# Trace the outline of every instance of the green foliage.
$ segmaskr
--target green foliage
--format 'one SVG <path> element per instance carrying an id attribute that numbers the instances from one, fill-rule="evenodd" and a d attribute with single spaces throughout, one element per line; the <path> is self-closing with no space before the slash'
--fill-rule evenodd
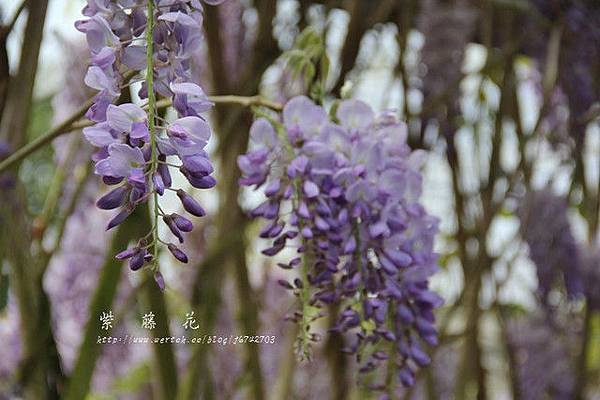
<path id="1" fill-rule="evenodd" d="M 591 323 L 590 332 L 589 348 L 587 356 L 587 364 L 591 370 L 598 374 L 600 379 L 600 313 L 595 313 L 595 315 L 592 315 Z"/>
<path id="2" fill-rule="evenodd" d="M 326 51 L 326 47 L 323 37 L 312 28 L 308 27 L 297 37 L 294 47 L 282 55 L 287 62 L 287 66 L 292 73 L 292 77 L 295 79 L 301 76 L 308 90 L 310 97 L 321 102 L 325 94 L 327 81 L 330 67 L 330 61 Z"/>

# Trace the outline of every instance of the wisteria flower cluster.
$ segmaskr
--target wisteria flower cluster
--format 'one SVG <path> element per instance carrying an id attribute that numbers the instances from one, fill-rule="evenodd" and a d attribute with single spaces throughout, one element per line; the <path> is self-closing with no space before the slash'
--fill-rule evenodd
<path id="1" fill-rule="evenodd" d="M 578 246 L 572 232 L 568 217 L 568 203 L 566 198 L 554 194 L 549 187 L 541 190 L 531 192 L 527 194 L 519 208 L 519 215 L 521 223 L 521 233 L 529 248 L 529 255 L 536 268 L 538 280 L 538 289 L 542 302 L 546 303 L 547 298 L 552 289 L 564 287 L 566 294 L 572 298 L 577 297 L 583 294 L 582 268 Z"/>
<path id="2" fill-rule="evenodd" d="M 369 372 L 386 362 L 390 368 L 396 368 L 401 382 L 408 386 L 414 384 L 416 368 L 430 363 L 421 343 L 436 345 L 438 341 L 433 310 L 442 304 L 441 298 L 428 288 L 428 279 L 437 269 L 437 256 L 433 250 L 433 239 L 438 230 L 438 220 L 427 213 L 419 202 L 422 183 L 420 168 L 424 161 L 424 152 L 409 149 L 406 127 L 390 111 L 378 116 L 364 102 L 352 100 L 340 102 L 333 123 L 326 111 L 306 97 L 298 96 L 286 103 L 281 120 L 268 116 L 257 119 L 251 129 L 251 147 L 248 153 L 239 157 L 238 163 L 243 173 L 241 184 L 261 188 L 267 199 L 250 213 L 268 220 L 259 236 L 273 240 L 272 246 L 262 252 L 273 257 L 285 248 L 297 245 L 297 256 L 279 266 L 300 271 L 293 283 L 282 281 L 282 285 L 295 292 L 301 301 L 301 308 L 290 318 L 301 324 L 300 342 L 317 339 L 310 332 L 310 323 L 321 314 L 319 309 L 328 304 L 337 303 L 344 306 L 334 331 L 355 333 L 357 338 L 345 351 L 357 355 L 362 372 Z"/>
<path id="3" fill-rule="evenodd" d="M 167 0 L 89 0 L 83 12 L 87 19 L 76 22 L 76 28 L 86 34 L 91 56 L 91 63 L 85 77 L 85 84 L 99 91 L 86 115 L 95 125 L 83 130 L 88 141 L 99 149 L 93 156 L 96 174 L 102 176 L 104 183 L 116 187 L 98 200 L 97 204 L 100 209 L 118 209 L 119 213 L 108 223 L 108 230 L 119 225 L 141 204 L 153 196 L 154 222 L 151 232 L 134 246 L 118 254 L 118 259 L 129 259 L 129 266 L 133 271 L 156 261 L 159 241 L 157 224 L 160 217 L 179 241 L 183 242 L 183 234 L 192 230 L 192 222 L 182 214 L 164 213 L 157 200 L 167 190 L 175 191 L 189 214 L 200 217 L 206 213 L 198 202 L 183 190 L 173 188 L 170 167 L 179 169 L 193 187 L 204 189 L 213 187 L 217 181 L 211 176 L 213 168 L 205 149 L 212 130 L 203 115 L 213 106 L 199 85 L 192 81 L 190 60 L 194 52 L 198 50 L 202 40 L 202 5 L 199 1 Z M 114 104 L 129 83 L 128 79 L 142 71 L 146 73 L 138 96 L 148 101 L 142 106 L 133 103 Z M 179 117 L 170 123 L 157 116 L 156 96 L 170 99 Z M 164 243 L 176 259 L 184 263 L 188 261 L 186 254 L 174 244 Z M 177 161 L 177 165 L 166 160 L 171 156 Z M 204 0 L 208 4 L 216 4 L 222 1 Z M 162 285 L 162 279 L 159 275 L 157 281 Z"/>
<path id="4" fill-rule="evenodd" d="M 528 316 L 511 317 L 507 322 L 506 328 L 507 344 L 510 350 L 516 355 L 514 366 L 518 384 L 519 398 L 524 399 L 532 399 L 550 398 L 558 400 L 573 399 L 576 382 L 576 348 L 580 346 L 578 342 L 578 332 L 581 328 L 579 321 L 571 315 L 565 320 L 558 320 L 555 315 L 549 316 L 542 313 Z"/>

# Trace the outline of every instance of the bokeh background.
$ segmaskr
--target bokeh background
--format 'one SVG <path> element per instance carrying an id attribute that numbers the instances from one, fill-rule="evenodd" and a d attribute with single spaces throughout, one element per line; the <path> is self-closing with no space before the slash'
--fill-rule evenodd
<path id="1" fill-rule="evenodd" d="M 600 399 L 600 249 L 598 241 L 600 178 L 600 2 L 593 0 L 322 0 L 227 0 L 222 6 L 205 8 L 205 48 L 195 56 L 195 73 L 209 94 L 261 95 L 279 103 L 306 91 L 304 83 L 287 68 L 286 57 L 300 32 L 308 28 L 319 33 L 332 66 L 325 90 L 327 102 L 339 96 L 361 99 L 377 110 L 393 109 L 408 124 L 410 146 L 427 151 L 423 199 L 428 211 L 442 221 L 436 247 L 440 255 L 440 270 L 431 285 L 446 301 L 437 314 L 442 343 L 430 351 L 433 363 L 419 372 L 417 385 L 410 389 L 397 388 L 393 396 L 404 399 Z M 191 264 L 182 267 L 167 256 L 161 262 L 168 288 L 162 293 L 147 276 L 122 268 L 111 254 L 126 246 L 140 220 L 111 235 L 103 230 L 111 214 L 95 208 L 94 202 L 106 189 L 90 171 L 90 149 L 78 130 L 60 137 L 0 177 L 0 185 L 8 185 L 0 199 L 0 398 L 60 398 L 68 385 L 79 387 L 77 399 L 126 399 L 358 399 L 377 398 L 380 394 L 357 384 L 355 361 L 340 352 L 346 338 L 326 333 L 337 312 L 317 325 L 324 338 L 315 346 L 312 361 L 298 361 L 292 347 L 297 328 L 283 318 L 293 309 L 295 299 L 275 282 L 289 275 L 259 253 L 268 244 L 257 238 L 258 226 L 246 213 L 261 197 L 239 187 L 236 156 L 245 152 L 253 113 L 242 107 L 218 105 L 210 116 L 215 132 L 209 149 L 217 164 L 217 190 L 197 192 L 209 211 L 186 245 Z M 88 54 L 83 36 L 72 27 L 85 2 L 72 0 L 32 0 L 22 13 L 20 0 L 4 0 L 0 5 L 0 107 L 1 158 L 70 117 L 92 94 L 83 84 Z M 275 345 L 103 345 L 95 343 L 99 331 L 98 312 L 110 310 L 116 315 L 114 335 L 150 335 L 140 325 L 142 315 L 152 310 L 157 316 L 156 336 L 182 335 L 186 312 L 194 311 L 202 333 L 218 335 L 276 335 Z"/>

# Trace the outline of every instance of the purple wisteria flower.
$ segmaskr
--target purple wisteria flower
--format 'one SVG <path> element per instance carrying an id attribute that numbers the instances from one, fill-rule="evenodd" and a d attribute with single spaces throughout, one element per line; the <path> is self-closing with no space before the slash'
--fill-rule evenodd
<path id="1" fill-rule="evenodd" d="M 176 191 L 186 211 L 195 216 L 204 216 L 204 211 L 190 195 L 179 189 L 172 188 L 171 168 L 178 168 L 193 187 L 205 189 L 212 187 L 217 183 L 212 176 L 213 168 L 205 149 L 211 133 L 204 114 L 213 106 L 200 86 L 193 83 L 190 60 L 202 41 L 202 5 L 199 0 L 153 0 L 152 24 L 148 24 L 149 4 L 145 1 L 123 1 L 89 0 L 82 13 L 89 19 L 76 21 L 76 28 L 85 34 L 91 54 L 91 62 L 84 80 L 88 86 L 99 91 L 86 115 L 97 124 L 83 130 L 85 138 L 99 150 L 93 156 L 96 174 L 102 177 L 105 183 L 116 187 L 97 201 L 100 209 L 119 209 L 108 225 L 108 230 L 122 223 L 136 207 L 153 197 L 155 202 L 167 190 Z M 117 105 L 113 104 L 128 85 L 127 78 L 146 70 L 146 78 L 139 93 L 141 99 L 148 99 L 148 74 L 152 75 L 154 96 L 170 98 L 179 118 L 172 123 L 151 121 L 147 109 L 156 106 L 150 102 L 144 106 L 128 103 Z M 156 262 L 158 235 L 157 227 L 153 226 L 152 239 L 142 238 L 135 247 L 117 254 L 118 259 L 128 259 L 131 270 L 136 270 L 149 263 Z M 183 234 L 192 230 L 192 222 L 177 214 L 166 214 L 159 205 L 155 209 L 179 242 L 183 242 Z M 164 243 L 175 258 L 187 263 L 188 257 L 173 243 Z M 152 38 L 152 65 L 148 68 L 148 37 Z M 222 1 L 203 1 L 214 6 Z"/>
<path id="2" fill-rule="evenodd" d="M 572 232 L 568 217 L 568 203 L 566 198 L 554 194 L 548 187 L 541 190 L 528 193 L 519 208 L 519 217 L 521 221 L 521 233 L 529 248 L 529 255 L 536 267 L 538 282 L 538 289 L 542 302 L 546 303 L 547 297 L 552 289 L 564 287 L 567 295 L 572 298 L 580 296 L 583 292 L 582 269 L 578 247 Z"/>
<path id="3" fill-rule="evenodd" d="M 289 101 L 284 108 L 281 120 L 258 118 L 251 128 L 251 147 L 248 153 L 239 157 L 238 163 L 243 173 L 241 184 L 261 188 L 267 199 L 250 213 L 268 222 L 259 234 L 263 238 L 273 239 L 273 245 L 262 253 L 272 257 L 295 241 L 298 255 L 286 263 L 279 264 L 282 268 L 299 270 L 301 276 L 292 283 L 283 280 L 282 285 L 295 291 L 302 301 L 302 308 L 290 318 L 303 324 L 302 331 L 309 333 L 309 323 L 320 314 L 315 310 L 328 303 L 339 303 L 344 307 L 334 331 L 356 332 L 356 341 L 345 350 L 358 356 L 362 372 L 369 372 L 385 362 L 398 365 L 398 378 L 406 386 L 414 384 L 416 368 L 430 363 L 421 343 L 434 345 L 438 342 L 433 311 L 443 300 L 428 288 L 428 279 L 437 269 L 437 256 L 433 250 L 433 239 L 438 230 L 438 220 L 427 213 L 419 202 L 422 183 L 421 168 L 425 154 L 410 149 L 406 142 L 406 127 L 390 111 L 377 117 L 369 106 L 359 101 L 343 101 L 338 105 L 335 123 L 331 121 L 326 111 L 304 96 L 298 96 Z"/>
<path id="4" fill-rule="evenodd" d="M 508 320 L 507 327 L 507 343 L 510 351 L 516 355 L 514 365 L 519 392 L 519 398 L 527 400 L 550 398 L 558 400 L 565 399 L 573 399 L 576 385 L 576 354 L 579 342 L 580 321 L 570 315 L 563 321 L 557 320 L 556 316 L 550 317 L 542 313 L 536 313 L 529 316 L 514 317 Z"/>

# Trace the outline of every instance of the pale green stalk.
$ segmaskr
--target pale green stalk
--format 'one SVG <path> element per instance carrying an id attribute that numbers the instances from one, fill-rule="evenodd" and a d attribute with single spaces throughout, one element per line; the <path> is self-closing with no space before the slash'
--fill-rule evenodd
<path id="1" fill-rule="evenodd" d="M 146 32 L 146 44 L 147 48 L 146 55 L 147 62 L 146 79 L 148 98 L 148 124 L 151 148 L 151 163 L 150 178 L 156 173 L 158 165 L 158 154 L 155 123 L 156 101 L 153 85 L 153 41 L 154 19 L 154 5 L 153 1 L 148 1 L 148 14 Z M 159 214 L 158 193 L 153 186 L 153 215 L 152 236 L 152 243 L 154 268 L 158 267 L 158 222 Z"/>

